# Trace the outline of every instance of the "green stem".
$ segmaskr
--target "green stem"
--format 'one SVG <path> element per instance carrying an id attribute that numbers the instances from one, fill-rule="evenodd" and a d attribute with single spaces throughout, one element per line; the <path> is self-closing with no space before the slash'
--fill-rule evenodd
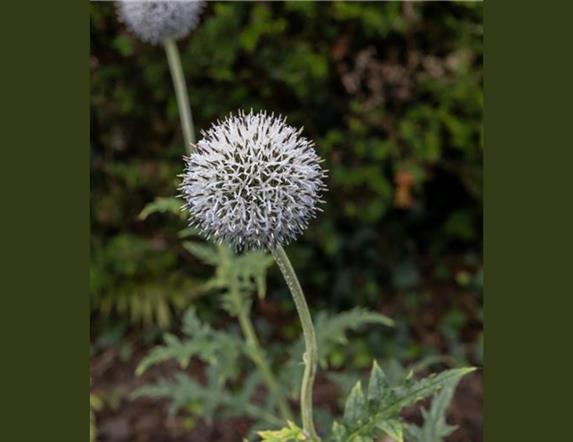
<path id="1" fill-rule="evenodd" d="M 301 322 L 306 350 L 303 356 L 303 360 L 305 367 L 300 394 L 301 414 L 303 424 L 303 428 L 310 436 L 314 441 L 321 441 L 314 427 L 312 401 L 313 385 L 317 370 L 318 354 L 315 333 L 309 309 L 303 292 L 294 270 L 283 248 L 279 245 L 276 249 L 272 250 L 272 254 L 280 269 L 293 297 L 298 314 Z"/>
<path id="2" fill-rule="evenodd" d="M 270 394 L 276 398 L 280 416 L 286 421 L 292 421 L 293 418 L 289 407 L 281 393 L 278 385 L 265 357 L 253 327 L 253 325 L 248 314 L 241 314 L 239 317 L 239 322 L 245 338 L 253 353 L 252 358 L 253 362 L 257 365 L 269 390 Z"/>
<path id="3" fill-rule="evenodd" d="M 276 398 L 279 412 L 282 418 L 286 421 L 292 421 L 293 419 L 290 409 L 281 392 L 278 384 L 267 362 L 264 352 L 261 347 L 251 320 L 248 309 L 239 293 L 236 284 L 231 290 L 241 330 L 244 336 L 250 351 L 249 355 L 254 364 L 257 366 L 266 384 L 270 394 Z"/>
<path id="4" fill-rule="evenodd" d="M 186 150 L 189 155 L 192 151 L 195 141 L 195 137 L 192 114 L 186 85 L 180 58 L 178 49 L 175 41 L 171 39 L 164 40 L 164 46 L 166 53 L 173 83 L 175 90 L 183 133 Z"/>

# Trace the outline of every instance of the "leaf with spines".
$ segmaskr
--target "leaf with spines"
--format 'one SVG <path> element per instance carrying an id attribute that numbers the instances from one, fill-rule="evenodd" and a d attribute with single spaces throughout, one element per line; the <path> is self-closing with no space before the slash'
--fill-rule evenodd
<path id="1" fill-rule="evenodd" d="M 361 384 L 357 383 L 351 392 L 346 403 L 344 416 L 342 421 L 333 423 L 332 434 L 334 442 L 355 442 L 365 440 L 370 440 L 382 434 L 386 434 L 398 440 L 403 439 L 403 430 L 399 412 L 405 407 L 412 405 L 418 401 L 435 393 L 448 386 L 453 385 L 466 374 L 474 370 L 474 368 L 467 368 L 447 370 L 437 375 L 432 375 L 420 380 L 409 377 L 400 385 L 389 387 L 384 375 L 378 364 L 374 363 L 371 373 L 368 389 L 368 401 L 365 401 Z"/>
<path id="2" fill-rule="evenodd" d="M 204 263 L 208 265 L 215 266 L 219 265 L 221 259 L 218 253 L 216 248 L 209 244 L 191 241 L 184 241 L 182 244 L 184 248 L 190 252 L 194 256 L 200 260 Z"/>
<path id="3" fill-rule="evenodd" d="M 216 413 L 225 416 L 248 416 L 260 424 L 276 426 L 281 425 L 282 421 L 261 407 L 253 403 L 252 398 L 248 394 L 253 392 L 250 385 L 247 392 L 240 391 L 234 392 L 229 391 L 221 381 L 221 377 L 217 367 L 212 366 L 208 367 L 208 383 L 205 387 L 184 373 L 178 373 L 171 379 L 161 379 L 154 384 L 141 387 L 134 392 L 132 397 L 170 398 L 169 414 L 173 414 L 182 409 L 193 409 L 195 414 L 203 417 L 210 422 Z"/>
<path id="4" fill-rule="evenodd" d="M 181 342 L 177 337 L 166 333 L 163 337 L 165 345 L 153 348 L 140 362 L 136 370 L 136 374 L 139 375 L 143 374 L 149 367 L 170 359 L 176 359 L 182 368 L 186 368 L 192 356 L 194 356 L 198 351 L 198 345 L 185 342 L 186 343 Z"/>
<path id="5" fill-rule="evenodd" d="M 310 440 L 302 429 L 297 426 L 292 422 L 288 420 L 288 426 L 279 430 L 271 431 L 259 431 L 258 434 L 261 438 L 261 442 L 291 442 L 306 441 L 310 441 Z"/>
<path id="6" fill-rule="evenodd" d="M 378 428 L 384 433 L 391 437 L 395 442 L 404 442 L 404 431 L 402 422 L 398 419 L 388 419 L 378 424 Z"/>
<path id="7" fill-rule="evenodd" d="M 348 342 L 348 333 L 367 325 L 378 325 L 393 326 L 393 320 L 382 314 L 362 308 L 357 307 L 347 311 L 335 314 L 330 314 L 323 312 L 319 312 L 316 317 L 315 328 L 319 358 L 319 362 L 323 368 L 327 366 L 328 359 L 337 347 Z M 281 373 L 281 377 L 284 385 L 288 385 L 289 391 L 296 392 L 299 387 L 298 381 L 302 376 L 303 366 L 301 365 L 302 355 L 304 351 L 304 343 L 301 337 L 292 347 L 289 352 L 289 360 Z"/>
<path id="8" fill-rule="evenodd" d="M 196 356 L 204 361 L 212 364 L 221 365 L 222 369 L 226 376 L 232 376 L 236 367 L 234 363 L 242 350 L 242 341 L 233 335 L 214 330 L 199 320 L 193 308 L 191 308 L 184 314 L 183 329 L 188 338 L 182 339 L 170 334 L 163 335 L 164 344 L 153 348 L 140 362 L 136 370 L 136 374 L 140 375 L 153 365 L 172 359 L 176 359 L 182 368 L 186 367 L 192 357 Z"/>
<path id="9" fill-rule="evenodd" d="M 345 422 L 352 424 L 359 422 L 362 417 L 367 413 L 367 405 L 362 388 L 361 382 L 359 380 L 353 388 L 346 402 L 344 411 L 343 420 Z"/>
<path id="10" fill-rule="evenodd" d="M 371 371 L 368 387 L 368 401 L 372 403 L 379 403 L 385 396 L 389 387 L 388 382 L 386 376 L 376 361 L 374 361 Z"/>
<path id="11" fill-rule="evenodd" d="M 317 333 L 317 339 L 328 341 L 328 343 L 338 343 L 343 344 L 347 343 L 347 333 L 368 324 L 375 324 L 384 325 L 390 327 L 394 327 L 394 321 L 390 318 L 378 312 L 359 307 L 353 309 L 332 315 L 322 312 L 317 315 L 316 323 Z"/>
<path id="12" fill-rule="evenodd" d="M 187 241 L 183 244 L 191 253 L 205 263 L 216 267 L 215 275 L 202 286 L 202 292 L 215 291 L 221 294 L 223 308 L 233 316 L 238 316 L 239 309 L 249 310 L 254 291 L 260 299 L 266 295 L 266 283 L 267 271 L 274 261 L 268 253 L 260 251 L 247 252 L 237 255 L 228 247 L 222 245 L 214 246 Z"/>
<path id="13" fill-rule="evenodd" d="M 395 387 L 395 398 L 394 402 L 388 405 L 387 410 L 398 411 L 405 407 L 413 404 L 420 400 L 433 394 L 452 382 L 457 381 L 467 374 L 474 371 L 475 367 L 463 368 L 446 370 L 436 375 L 434 374 L 420 380 L 408 379 L 404 386 Z"/>
<path id="14" fill-rule="evenodd" d="M 266 294 L 266 278 L 268 268 L 273 265 L 274 261 L 271 255 L 261 251 L 254 251 L 245 253 L 234 259 L 233 265 L 236 276 L 238 277 L 240 286 L 248 289 L 249 290 L 255 289 L 260 299 L 264 298 Z"/>
<path id="15" fill-rule="evenodd" d="M 158 197 L 152 202 L 147 204 L 140 213 L 138 217 L 139 220 L 145 220 L 151 215 L 155 213 L 168 213 L 176 215 L 181 218 L 185 219 L 186 215 L 182 210 L 183 201 L 179 199 L 174 197 Z"/>
<path id="16" fill-rule="evenodd" d="M 320 311 L 316 318 L 316 330 L 317 344 L 319 351 L 319 360 L 322 366 L 326 366 L 328 357 L 337 345 L 345 345 L 348 341 L 348 333 L 364 326 L 373 324 L 389 326 L 390 327 L 394 325 L 394 321 L 383 314 L 358 307 L 347 311 L 331 315 Z"/>
<path id="17" fill-rule="evenodd" d="M 458 378 L 444 387 L 433 399 L 429 410 L 422 410 L 423 424 L 419 427 L 410 423 L 406 427 L 407 433 L 413 442 L 441 442 L 453 432 L 457 428 L 448 424 L 446 420 L 447 411 L 459 380 Z"/>
<path id="18" fill-rule="evenodd" d="M 170 398 L 169 414 L 174 414 L 179 410 L 187 406 L 194 401 L 201 401 L 207 393 L 205 388 L 196 381 L 183 373 L 176 373 L 172 379 L 167 379 L 163 378 L 150 385 L 145 385 L 137 389 L 132 395 L 133 398 L 145 397 L 154 398 Z"/>

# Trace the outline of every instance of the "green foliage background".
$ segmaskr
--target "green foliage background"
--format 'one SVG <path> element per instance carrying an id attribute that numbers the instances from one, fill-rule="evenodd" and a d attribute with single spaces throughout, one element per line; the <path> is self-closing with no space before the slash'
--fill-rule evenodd
<path id="1" fill-rule="evenodd" d="M 236 109 L 262 109 L 286 115 L 290 124 L 305 127 L 305 135 L 313 139 L 329 173 L 325 210 L 306 233 L 288 251 L 314 308 L 342 309 L 357 305 L 377 308 L 401 297 L 404 303 L 433 303 L 440 293 L 436 288 L 444 283 L 481 292 L 482 202 L 482 4 L 478 2 L 275 2 L 269 3 L 209 2 L 196 31 L 179 43 L 197 129 L 204 128 Z M 162 48 L 136 41 L 118 21 L 112 3 L 91 3 L 91 283 L 93 313 L 168 327 L 174 314 L 192 302 L 209 270 L 183 247 L 179 234 L 186 221 L 169 214 L 154 214 L 144 220 L 138 216 L 144 207 L 157 197 L 175 196 L 184 150 L 171 81 Z M 455 307 L 443 320 L 444 335 L 455 334 L 466 319 Z M 289 299 L 283 284 L 275 284 L 274 300 Z"/>

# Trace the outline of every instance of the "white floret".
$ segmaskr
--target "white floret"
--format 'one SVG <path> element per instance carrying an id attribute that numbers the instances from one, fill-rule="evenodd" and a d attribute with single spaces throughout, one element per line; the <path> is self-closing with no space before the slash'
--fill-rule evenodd
<path id="1" fill-rule="evenodd" d="M 313 143 L 301 135 L 302 129 L 298 130 L 286 124 L 285 120 L 265 113 L 240 113 L 212 126 L 197 144 L 195 152 L 186 159 L 186 168 L 180 189 L 191 217 L 191 223 L 200 229 L 206 237 L 221 242 L 229 243 L 237 249 L 270 249 L 290 241 L 304 231 L 319 209 L 320 195 L 325 187 L 323 181 L 325 174 L 320 165 L 321 161 L 313 147 Z"/>

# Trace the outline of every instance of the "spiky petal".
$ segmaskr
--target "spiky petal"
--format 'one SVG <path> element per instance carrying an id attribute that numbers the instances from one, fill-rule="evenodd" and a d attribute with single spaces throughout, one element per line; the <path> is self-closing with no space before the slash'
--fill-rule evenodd
<path id="1" fill-rule="evenodd" d="M 186 160 L 186 167 L 180 189 L 185 200 L 185 208 L 189 211 L 192 225 L 196 226 L 206 237 L 232 245 L 236 249 L 271 249 L 280 244 L 285 244 L 305 230 L 309 222 L 316 214 L 324 186 L 325 173 L 320 166 L 321 161 L 313 147 L 313 143 L 301 135 L 302 129 L 298 130 L 286 124 L 285 119 L 261 112 L 251 113 L 240 112 L 212 125 L 210 129 L 202 133 L 202 139 L 197 143 L 196 150 Z"/>

